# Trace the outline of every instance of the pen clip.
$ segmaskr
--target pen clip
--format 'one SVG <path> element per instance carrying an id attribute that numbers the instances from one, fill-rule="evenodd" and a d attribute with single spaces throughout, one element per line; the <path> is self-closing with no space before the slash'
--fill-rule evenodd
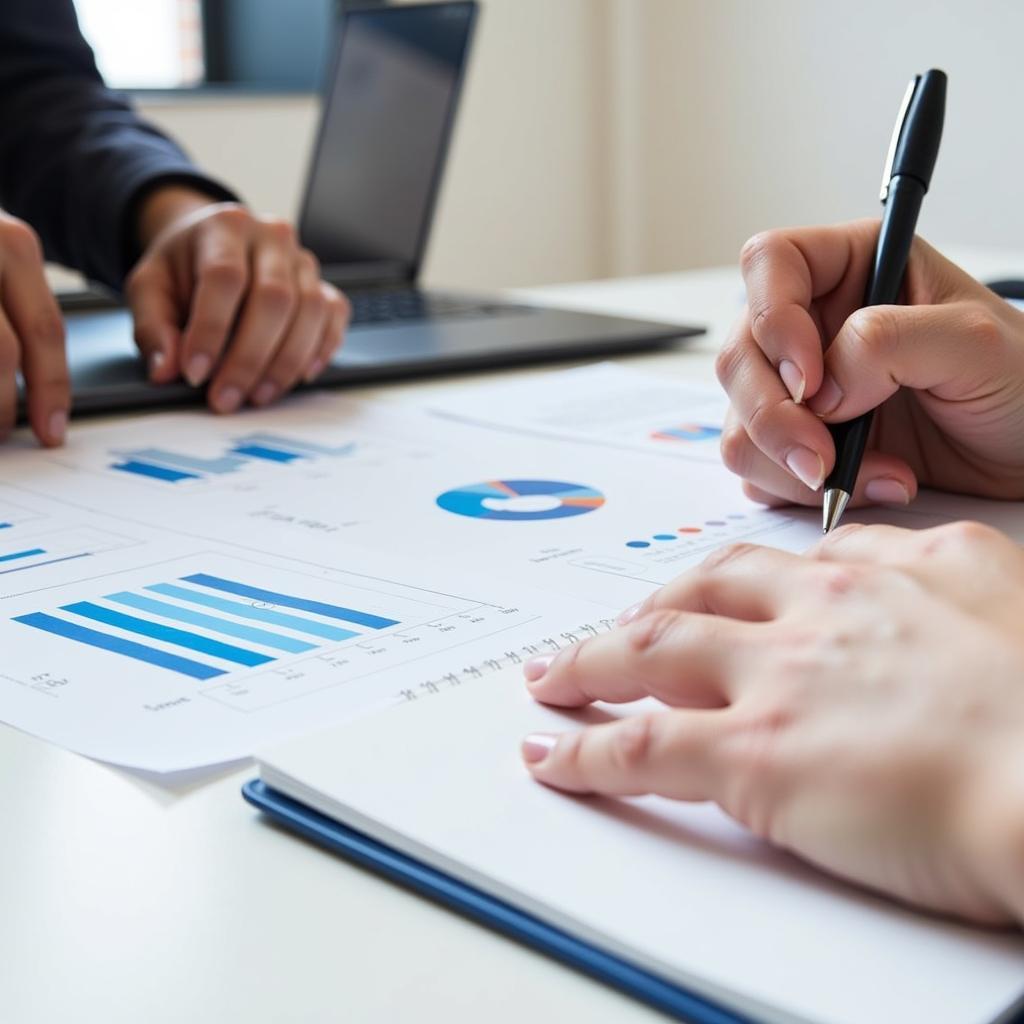
<path id="1" fill-rule="evenodd" d="M 881 202 L 885 203 L 887 199 L 892 175 L 892 171 L 899 142 L 913 96 L 921 79 L 921 75 L 915 75 L 907 87 L 899 112 L 890 142 L 883 173 L 880 195 Z"/>

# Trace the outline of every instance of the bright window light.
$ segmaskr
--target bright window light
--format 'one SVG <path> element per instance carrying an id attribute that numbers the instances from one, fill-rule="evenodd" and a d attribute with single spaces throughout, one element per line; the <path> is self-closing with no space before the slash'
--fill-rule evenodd
<path id="1" fill-rule="evenodd" d="M 83 33 L 94 50 L 100 71 L 109 86 L 119 89 L 147 88 L 168 89 L 194 86 L 203 82 L 204 72 L 200 0 L 105 0 L 74 0 Z"/>

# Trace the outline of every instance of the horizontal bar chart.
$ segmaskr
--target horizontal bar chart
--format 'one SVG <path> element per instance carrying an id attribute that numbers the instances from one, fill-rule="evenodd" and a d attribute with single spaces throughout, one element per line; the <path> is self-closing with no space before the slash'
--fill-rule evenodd
<path id="1" fill-rule="evenodd" d="M 285 466 L 323 458 L 340 458 L 351 456 L 356 450 L 356 444 L 326 445 L 274 433 L 260 432 L 236 438 L 219 454 L 203 455 L 154 446 L 110 452 L 119 460 L 110 464 L 109 469 L 158 482 L 175 484 L 216 478 L 236 473 L 254 464 Z"/>
<path id="2" fill-rule="evenodd" d="M 0 555 L 0 563 L 18 560 L 44 554 L 46 553 L 44 549 L 40 548 L 33 548 Z"/>
<path id="3" fill-rule="evenodd" d="M 286 655 L 314 652 L 326 645 L 354 639 L 401 624 L 398 619 L 310 597 L 268 589 L 213 573 L 191 572 L 166 580 L 63 603 L 54 611 L 36 611 L 13 617 L 13 621 L 96 650 L 141 662 L 199 681 L 234 672 L 266 666 Z"/>

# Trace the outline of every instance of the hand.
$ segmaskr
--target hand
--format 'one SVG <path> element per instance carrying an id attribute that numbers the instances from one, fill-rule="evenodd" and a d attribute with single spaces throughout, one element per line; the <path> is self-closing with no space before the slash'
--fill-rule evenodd
<path id="1" fill-rule="evenodd" d="M 750 239 L 740 255 L 749 303 L 718 359 L 718 374 L 733 403 L 721 446 L 726 465 L 744 479 L 747 496 L 768 504 L 821 504 L 817 491 L 835 463 L 834 445 L 825 423 L 843 422 L 879 406 L 852 503 L 909 503 L 920 485 L 990 497 L 1024 498 L 1024 315 L 918 239 L 914 242 L 903 287 L 905 305 L 861 308 L 878 231 L 877 220 L 843 225 L 768 232 Z"/>
<path id="2" fill-rule="evenodd" d="M 555 737 L 538 734 L 524 741 L 523 756 L 536 779 L 569 792 L 627 795 L 651 793 L 686 801 L 712 800 L 755 833 L 836 874 L 918 905 L 988 923 L 1024 922 L 1024 590 L 1024 551 L 998 532 L 969 522 L 918 532 L 880 526 L 840 528 L 805 557 L 745 544 L 723 549 L 625 615 L 619 628 L 525 667 L 531 693 L 544 703 L 575 708 L 595 701 L 626 702 L 653 695 L 669 708 Z"/>
<path id="3" fill-rule="evenodd" d="M 341 342 L 350 311 L 346 298 L 331 285 L 321 281 L 316 257 L 299 245 L 293 227 L 282 221 L 257 217 L 236 203 L 217 203 L 189 189 L 171 185 L 148 196 L 138 218 L 145 251 L 126 282 L 126 295 L 135 320 L 135 338 L 154 382 L 164 383 L 182 376 L 195 387 L 210 379 L 208 404 L 216 411 L 229 414 L 246 401 L 266 406 L 301 381 L 317 377 Z"/>
<path id="4" fill-rule="evenodd" d="M 34 231 L 24 222 L 0 213 L 0 440 L 6 439 L 15 425 L 17 414 L 17 374 L 20 369 L 24 380 L 28 416 L 33 432 L 44 445 L 53 446 L 61 444 L 65 435 L 71 399 L 63 321 L 57 304 L 45 280 L 41 245 Z"/>

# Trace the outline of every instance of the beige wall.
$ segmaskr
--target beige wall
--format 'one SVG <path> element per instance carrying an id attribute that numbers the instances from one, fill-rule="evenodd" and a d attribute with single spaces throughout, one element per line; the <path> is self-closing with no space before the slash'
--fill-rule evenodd
<path id="1" fill-rule="evenodd" d="M 899 98 L 911 73 L 937 64 L 950 73 L 950 99 L 945 140 L 921 232 L 941 242 L 1018 245 L 1024 240 L 1024 206 L 1017 201 L 1024 158 L 1024 135 L 1016 124 L 1024 97 L 1024 4 L 1010 0 L 858 0 L 484 0 L 481 24 L 426 272 L 431 281 L 485 286 L 540 283 L 729 262 L 746 236 L 763 227 L 874 214 L 881 165 Z M 291 215 L 296 208 L 317 113 L 312 99 L 266 98 L 146 102 L 146 112 L 181 138 L 204 165 L 234 183 L 257 208 Z"/>

